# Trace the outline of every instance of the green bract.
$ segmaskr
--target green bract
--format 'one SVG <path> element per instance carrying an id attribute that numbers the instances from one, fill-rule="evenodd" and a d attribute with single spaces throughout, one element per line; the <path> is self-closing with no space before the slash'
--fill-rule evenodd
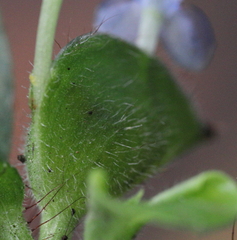
<path id="1" fill-rule="evenodd" d="M 37 201 L 54 189 L 40 204 L 41 207 L 51 200 L 43 213 L 43 221 L 56 217 L 41 227 L 44 234 L 41 238 L 53 236 L 57 239 L 70 232 L 80 216 L 84 214 L 85 208 L 86 176 L 91 169 L 98 168 L 106 169 L 110 177 L 109 188 L 111 194 L 119 195 L 151 174 L 160 166 L 166 163 L 204 137 L 203 127 L 196 118 L 185 96 L 158 60 L 147 55 L 132 45 L 106 35 L 86 35 L 77 38 L 70 42 L 58 55 L 52 65 L 50 78 L 46 86 L 44 95 L 40 103 L 34 110 L 27 151 L 27 165 L 30 183 Z M 72 208 L 77 213 L 71 218 Z M 70 220 L 70 229 L 66 230 Z"/>

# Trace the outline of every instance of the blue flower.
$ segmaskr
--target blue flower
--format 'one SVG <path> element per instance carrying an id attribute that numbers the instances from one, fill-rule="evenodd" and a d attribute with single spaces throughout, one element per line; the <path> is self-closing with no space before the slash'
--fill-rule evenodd
<path id="1" fill-rule="evenodd" d="M 145 39 L 146 43 L 144 44 L 149 47 L 149 40 L 151 40 L 151 44 L 157 45 L 160 38 L 166 50 L 174 61 L 180 65 L 188 69 L 198 71 L 204 69 L 210 61 L 213 55 L 215 47 L 215 36 L 211 25 L 207 17 L 201 9 L 191 4 L 183 4 L 181 0 L 106 0 L 99 5 L 95 13 L 94 27 L 96 28 L 98 32 L 105 33 L 118 37 L 130 43 L 138 45 L 139 39 L 142 35 L 154 32 L 154 40 L 152 35 Z M 158 24 L 148 25 L 144 29 L 144 15 L 145 16 L 152 19 Z M 139 29 L 142 24 L 145 32 L 141 32 L 141 29 Z M 155 50 L 155 46 L 151 49 Z"/>

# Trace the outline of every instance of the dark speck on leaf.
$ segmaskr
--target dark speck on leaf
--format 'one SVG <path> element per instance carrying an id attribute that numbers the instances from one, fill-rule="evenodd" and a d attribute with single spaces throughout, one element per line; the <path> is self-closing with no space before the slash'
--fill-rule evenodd
<path id="1" fill-rule="evenodd" d="M 75 209 L 72 208 L 72 214 L 73 216 L 76 212 Z"/>
<path id="2" fill-rule="evenodd" d="M 216 133 L 215 129 L 212 125 L 208 124 L 205 126 L 204 126 L 202 130 L 205 137 L 206 138 L 208 139 L 213 137 L 217 134 Z"/>
<path id="3" fill-rule="evenodd" d="M 26 161 L 26 160 L 25 156 L 21 154 L 22 155 L 17 155 L 17 158 L 20 162 L 25 163 Z"/>
<path id="4" fill-rule="evenodd" d="M 70 68 L 67 68 L 67 70 L 70 70 Z"/>
<path id="5" fill-rule="evenodd" d="M 88 111 L 88 114 L 91 115 L 93 114 L 93 111 Z"/>

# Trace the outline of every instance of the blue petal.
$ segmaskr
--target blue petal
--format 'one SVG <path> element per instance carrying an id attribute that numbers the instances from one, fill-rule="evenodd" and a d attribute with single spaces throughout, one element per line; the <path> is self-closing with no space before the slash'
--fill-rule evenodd
<path id="1" fill-rule="evenodd" d="M 215 48 L 215 38 L 214 34 L 213 29 L 207 17 L 202 10 L 197 7 L 193 5 L 184 5 L 179 8 L 172 16 L 164 21 L 163 26 L 161 33 L 161 37 L 163 44 L 167 51 L 174 60 L 182 66 L 188 69 L 192 70 L 199 71 L 203 69 L 207 66 L 211 59 L 213 55 Z"/>
<path id="2" fill-rule="evenodd" d="M 130 1 L 126 0 L 120 1 L 112 0 L 108 0 L 102 2 L 97 9 L 95 16 L 94 24 L 95 28 L 98 28 L 98 32 L 107 33 L 118 37 L 124 40 L 129 42 L 134 43 L 137 37 L 138 29 L 141 13 L 141 4 L 137 1 Z"/>

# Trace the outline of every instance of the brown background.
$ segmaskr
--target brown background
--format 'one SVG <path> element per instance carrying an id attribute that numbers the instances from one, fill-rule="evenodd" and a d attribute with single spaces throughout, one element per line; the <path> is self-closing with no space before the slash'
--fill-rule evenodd
<path id="1" fill-rule="evenodd" d="M 176 76 L 178 76 L 181 83 L 192 98 L 194 103 L 197 107 L 201 117 L 215 126 L 218 132 L 218 136 L 212 141 L 193 150 L 189 153 L 183 156 L 163 173 L 156 176 L 146 184 L 146 196 L 149 197 L 160 191 L 172 186 L 176 183 L 188 178 L 207 169 L 219 169 L 231 174 L 235 179 L 237 175 L 237 128 L 236 124 L 237 116 L 237 89 L 236 85 L 237 77 L 237 50 L 236 37 L 237 31 L 236 27 L 237 19 L 237 2 L 232 0 L 197 0 L 192 2 L 201 7 L 208 15 L 213 25 L 216 34 L 218 45 L 215 56 L 208 69 L 198 74 L 183 71 L 172 64 Z M 16 91 L 15 108 L 15 122 L 13 144 L 13 148 L 10 160 L 12 164 L 17 165 L 16 155 L 22 152 L 24 141 L 24 135 L 29 125 L 29 110 L 27 106 L 27 89 L 29 85 L 28 75 L 32 68 L 37 23 L 41 1 L 37 0 L 0 0 L 0 5 L 11 47 L 14 63 L 14 71 Z M 65 0 L 63 6 L 57 31 L 56 39 L 63 47 L 68 41 L 68 37 L 73 38 L 78 35 L 91 31 L 91 24 L 94 7 L 100 0 Z M 198 236 L 185 232 L 172 231 L 156 228 L 146 227 L 139 235 L 136 239 L 143 240 L 159 240 L 163 239 L 188 240 L 231 240 L 231 228 L 208 235 Z M 55 45 L 55 54 L 59 51 L 59 47 Z"/>

